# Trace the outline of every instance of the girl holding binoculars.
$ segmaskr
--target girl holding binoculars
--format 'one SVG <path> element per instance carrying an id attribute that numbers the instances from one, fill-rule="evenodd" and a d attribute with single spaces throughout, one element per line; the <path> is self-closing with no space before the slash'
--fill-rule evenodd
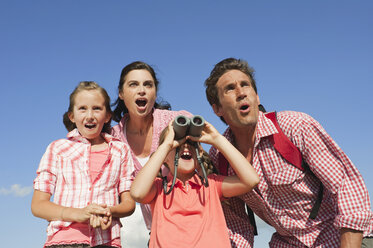
<path id="1" fill-rule="evenodd" d="M 220 201 L 228 198 L 246 193 L 258 184 L 259 178 L 255 170 L 240 152 L 207 121 L 204 126 L 200 136 L 196 137 L 189 135 L 175 141 L 175 130 L 171 121 L 161 134 L 158 148 L 152 155 L 147 163 L 140 171 L 132 184 L 130 192 L 133 199 L 138 202 L 151 205 L 153 215 L 149 247 L 231 247 L 225 220 Z M 221 176 L 214 174 L 208 175 L 208 188 L 202 183 L 201 168 L 197 160 L 197 151 L 199 156 L 203 156 L 203 149 L 198 142 L 213 145 L 222 153 L 236 172 L 235 176 Z M 157 177 L 159 171 L 163 164 L 169 168 L 168 183 L 164 185 L 165 180 Z M 175 172 L 175 165 L 177 165 L 177 175 L 176 182 L 170 194 L 165 192 L 170 186 L 170 182 Z M 209 159 L 202 159 L 204 167 L 209 164 Z M 193 149 L 193 144 L 197 145 L 198 149 Z"/>
<path id="2" fill-rule="evenodd" d="M 118 88 L 118 98 L 114 104 L 115 108 L 113 112 L 113 120 L 119 123 L 112 128 L 112 135 L 130 146 L 135 169 L 135 175 L 142 168 L 149 158 L 150 154 L 157 150 L 159 136 L 161 132 L 176 115 L 183 115 L 192 116 L 188 111 L 171 111 L 169 104 L 156 101 L 159 83 L 154 70 L 150 65 L 140 61 L 135 61 L 125 66 L 122 70 L 120 77 Z M 152 217 L 149 205 L 141 204 L 141 208 L 147 229 L 150 230 Z"/>

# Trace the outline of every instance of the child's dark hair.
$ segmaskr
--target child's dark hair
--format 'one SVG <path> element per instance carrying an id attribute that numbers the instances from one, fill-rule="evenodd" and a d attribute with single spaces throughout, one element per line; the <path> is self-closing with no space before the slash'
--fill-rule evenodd
<path id="1" fill-rule="evenodd" d="M 202 151 L 201 160 L 205 169 L 207 175 L 214 173 L 217 173 L 217 171 L 212 162 L 209 155 L 202 147 L 198 142 L 199 150 L 201 150 Z M 167 127 L 163 129 L 160 135 L 159 140 L 159 145 L 161 145 L 164 141 L 166 135 L 168 131 L 168 125 Z M 167 167 L 169 166 L 165 163 L 163 164 Z"/>
<path id="2" fill-rule="evenodd" d="M 78 84 L 78 85 L 70 95 L 69 99 L 69 106 L 68 111 L 64 113 L 63 118 L 63 122 L 66 128 L 69 132 L 75 129 L 76 127 L 75 123 L 72 122 L 69 117 L 69 113 L 73 113 L 73 109 L 75 104 L 75 98 L 78 93 L 83 91 L 86 90 L 98 90 L 101 94 L 103 97 L 105 102 L 104 102 L 106 110 L 108 113 L 112 114 L 111 108 L 110 105 L 110 98 L 106 90 L 93 81 L 83 81 Z M 102 132 L 110 133 L 111 131 L 111 119 L 106 123 L 104 124 Z"/>

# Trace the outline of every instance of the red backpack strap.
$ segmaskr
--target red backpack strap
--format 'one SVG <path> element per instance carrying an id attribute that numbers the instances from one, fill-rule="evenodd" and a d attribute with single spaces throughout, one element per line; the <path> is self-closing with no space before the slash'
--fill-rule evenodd
<path id="1" fill-rule="evenodd" d="M 219 152 L 218 155 L 218 170 L 220 175 L 227 176 L 228 174 L 229 163 L 228 162 L 222 153 Z"/>
<path id="2" fill-rule="evenodd" d="M 306 163 L 304 165 L 303 162 L 302 155 L 300 151 L 290 140 L 282 131 L 277 121 L 276 112 L 269 112 L 264 115 L 269 119 L 270 119 L 277 129 L 278 133 L 270 136 L 269 137 L 270 140 L 275 149 L 280 153 L 283 158 L 296 167 L 303 171 L 308 171 L 315 176 Z M 320 186 L 317 198 L 311 211 L 309 217 L 311 220 L 316 218 L 323 199 L 323 185 L 320 180 Z"/>
<path id="3" fill-rule="evenodd" d="M 296 147 L 282 131 L 277 121 L 276 112 L 268 112 L 270 113 L 265 113 L 265 116 L 272 121 L 272 122 L 275 126 L 278 132 L 278 133 L 269 136 L 270 141 L 274 147 L 276 151 L 278 151 L 285 160 L 299 169 L 303 171 L 306 169 L 301 165 L 303 164 L 302 155 L 298 148 Z"/>

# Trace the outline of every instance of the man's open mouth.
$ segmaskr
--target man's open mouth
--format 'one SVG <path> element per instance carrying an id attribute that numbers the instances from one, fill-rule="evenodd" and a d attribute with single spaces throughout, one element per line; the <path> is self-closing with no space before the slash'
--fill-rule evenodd
<path id="1" fill-rule="evenodd" d="M 249 107 L 249 105 L 245 105 L 247 104 L 240 106 L 240 110 L 247 110 Z"/>

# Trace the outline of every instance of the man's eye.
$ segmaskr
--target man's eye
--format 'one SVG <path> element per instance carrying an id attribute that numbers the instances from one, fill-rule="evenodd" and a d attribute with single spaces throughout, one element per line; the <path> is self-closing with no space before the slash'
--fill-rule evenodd
<path id="1" fill-rule="evenodd" d="M 228 92 L 234 90 L 234 86 L 230 86 L 232 85 L 226 87 L 226 92 Z"/>
<path id="2" fill-rule="evenodd" d="M 246 81 L 242 81 L 241 84 L 242 87 L 248 87 L 246 86 L 250 87 L 251 86 L 250 82 Z"/>

